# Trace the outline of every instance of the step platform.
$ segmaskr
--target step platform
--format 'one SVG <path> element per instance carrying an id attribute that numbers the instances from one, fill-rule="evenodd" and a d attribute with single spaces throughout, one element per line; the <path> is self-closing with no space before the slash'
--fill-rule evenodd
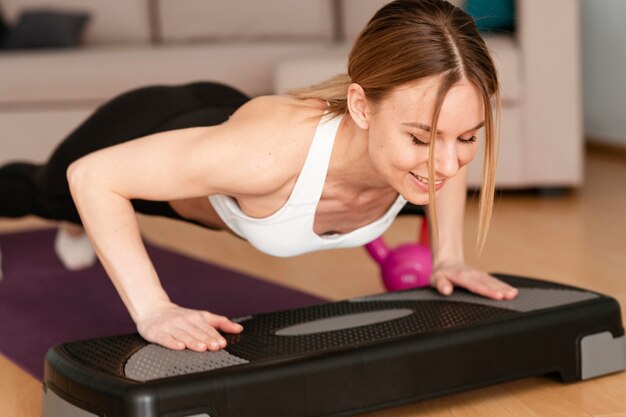
<path id="1" fill-rule="evenodd" d="M 348 416 L 521 378 L 554 373 L 565 381 L 576 381 L 624 370 L 626 351 L 619 303 L 615 299 L 595 292 L 545 281 L 500 274 L 493 274 L 519 289 L 519 296 L 513 301 L 493 301 L 459 289 L 446 298 L 430 288 L 393 292 L 302 308 L 238 318 L 245 330 L 239 335 L 226 335 L 228 347 L 218 352 L 172 351 L 147 342 L 136 334 L 62 344 L 49 350 L 46 358 L 42 412 L 44 417 L 271 417 Z"/>

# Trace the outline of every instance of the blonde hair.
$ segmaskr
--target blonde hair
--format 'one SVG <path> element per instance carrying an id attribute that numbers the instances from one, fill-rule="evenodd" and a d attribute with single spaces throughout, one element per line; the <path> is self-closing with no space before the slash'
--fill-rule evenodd
<path id="1" fill-rule="evenodd" d="M 291 90 L 289 94 L 298 98 L 315 98 L 327 101 L 329 112 L 339 115 L 347 112 L 347 92 L 351 83 L 357 83 L 362 87 L 368 100 L 375 102 L 382 100 L 395 88 L 426 77 L 441 76 L 433 111 L 429 147 L 429 177 L 434 179 L 434 150 L 438 119 L 445 96 L 455 84 L 464 79 L 474 84 L 482 94 L 485 113 L 485 148 L 480 201 L 477 247 L 478 253 L 484 247 L 493 211 L 500 100 L 498 76 L 488 50 L 471 17 L 445 0 L 396 0 L 382 7 L 372 18 L 359 35 L 350 53 L 348 63 L 348 73 L 339 75 L 323 83 L 306 88 Z M 435 249 L 438 245 L 438 235 L 434 181 L 430 181 L 429 189 L 429 214 L 431 230 L 431 238 Z"/>

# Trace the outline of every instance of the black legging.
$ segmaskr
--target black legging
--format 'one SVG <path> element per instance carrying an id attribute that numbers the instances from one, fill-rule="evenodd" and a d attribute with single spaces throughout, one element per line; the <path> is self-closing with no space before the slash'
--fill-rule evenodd
<path id="1" fill-rule="evenodd" d="M 31 214 L 51 220 L 62 220 L 80 224 L 80 218 L 71 197 L 66 177 L 67 168 L 74 161 L 85 155 L 100 149 L 158 132 L 193 127 L 222 124 L 239 107 L 250 99 L 246 95 L 230 87 L 218 83 L 200 82 L 181 86 L 153 86 L 136 89 L 116 97 L 99 108 L 58 146 L 46 164 L 13 163 L 0 168 L 0 217 L 19 217 Z M 179 216 L 167 202 L 140 200 L 130 200 L 138 213 L 163 216 L 190 221 Z"/>

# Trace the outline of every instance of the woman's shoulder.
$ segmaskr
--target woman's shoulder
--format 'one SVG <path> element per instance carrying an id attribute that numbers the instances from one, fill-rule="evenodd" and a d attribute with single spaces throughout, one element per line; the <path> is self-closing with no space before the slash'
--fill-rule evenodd
<path id="1" fill-rule="evenodd" d="M 279 189 L 293 182 L 298 176 L 306 158 L 319 121 L 325 110 L 325 103 L 318 101 L 301 100 L 285 96 L 261 96 L 252 99 L 237 110 L 223 126 L 229 139 L 228 143 L 237 151 L 238 159 L 256 168 L 255 182 L 262 182 L 264 186 L 257 185 L 265 194 L 273 187 Z"/>
<path id="2" fill-rule="evenodd" d="M 295 159 L 296 163 L 301 157 L 307 153 L 319 122 L 326 108 L 326 104 L 318 100 L 302 100 L 286 96 L 261 96 L 252 99 L 235 112 L 227 123 L 237 126 L 240 131 L 250 132 L 246 137 L 246 141 L 256 141 L 265 148 L 272 149 L 278 154 Z"/>
<path id="3" fill-rule="evenodd" d="M 272 125 L 277 128 L 295 125 L 300 126 L 311 123 L 313 118 L 320 118 L 326 109 L 326 103 L 317 99 L 304 100 L 288 96 L 276 95 L 268 95 L 255 97 L 239 108 L 231 118 L 238 118 L 247 119 L 251 122 L 258 123 L 263 119 L 269 121 L 268 125 Z"/>

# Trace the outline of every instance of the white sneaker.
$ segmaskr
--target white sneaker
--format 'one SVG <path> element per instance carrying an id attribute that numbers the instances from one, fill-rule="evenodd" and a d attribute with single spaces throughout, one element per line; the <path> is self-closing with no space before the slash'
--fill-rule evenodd
<path id="1" fill-rule="evenodd" d="M 54 245 L 55 252 L 60 260 L 67 269 L 75 271 L 90 267 L 95 264 L 97 258 L 89 240 L 88 236 L 84 233 L 78 236 L 72 236 L 61 226 L 57 232 Z"/>

